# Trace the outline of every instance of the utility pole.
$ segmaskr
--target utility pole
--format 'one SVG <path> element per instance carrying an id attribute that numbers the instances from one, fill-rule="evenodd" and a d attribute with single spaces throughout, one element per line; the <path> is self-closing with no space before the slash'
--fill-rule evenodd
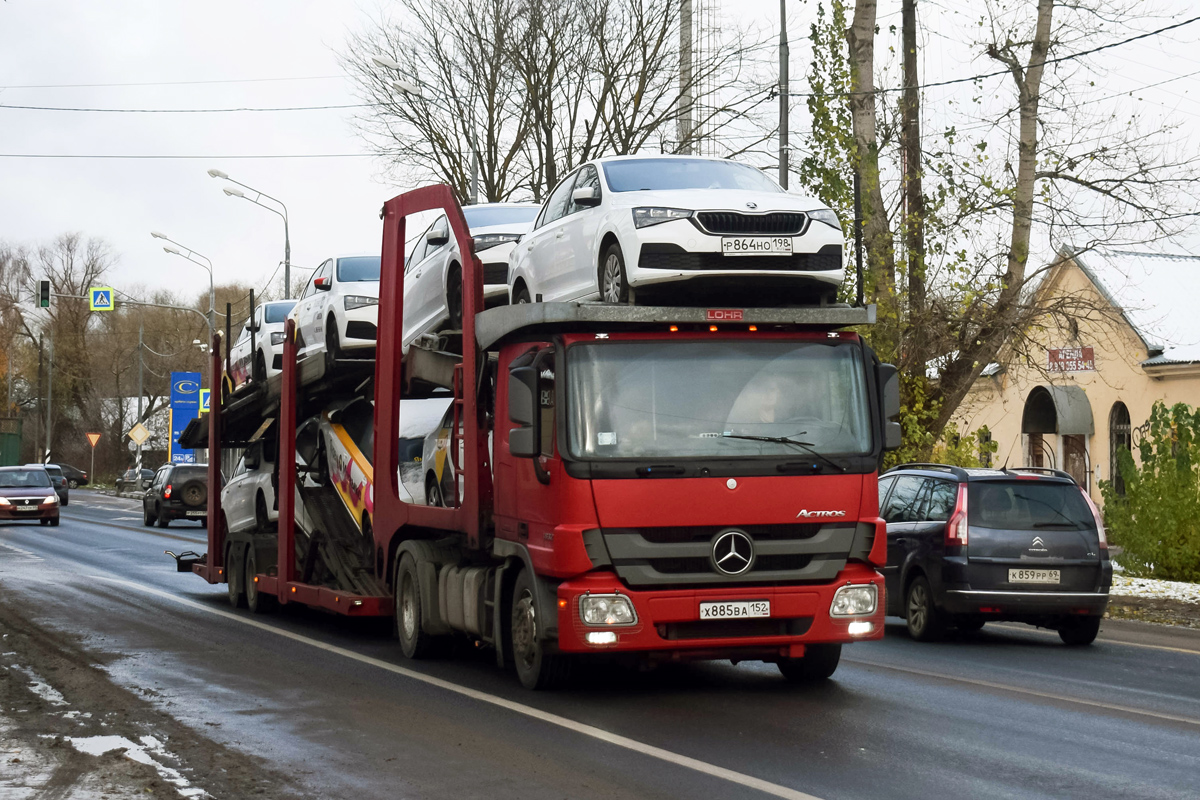
<path id="1" fill-rule="evenodd" d="M 138 384 L 137 413 L 137 422 L 141 424 L 143 413 L 143 403 L 144 391 L 143 387 L 144 371 L 144 339 L 144 320 L 140 315 L 139 322 L 139 330 L 138 353 L 139 361 Z M 137 486 L 141 487 L 142 452 L 143 444 L 139 442 L 136 446 L 136 476 Z"/>
<path id="2" fill-rule="evenodd" d="M 679 116 L 678 123 L 679 153 L 687 155 L 692 154 L 693 116 L 692 76 L 693 58 L 693 35 L 692 0 L 680 0 L 680 79 Z"/>
<path id="3" fill-rule="evenodd" d="M 789 157 L 789 58 L 790 54 L 788 41 L 786 19 L 786 0 L 780 0 L 779 96 L 779 182 L 782 188 L 788 189 Z"/>
<path id="4" fill-rule="evenodd" d="M 914 352 L 921 354 L 920 341 L 925 303 L 924 226 L 924 209 L 922 183 L 922 160 L 920 136 L 920 114 L 919 83 L 917 71 L 916 0 L 902 0 L 903 92 L 901 103 L 901 139 L 904 158 L 904 225 L 908 280 L 909 325 L 914 341 Z"/>
<path id="5" fill-rule="evenodd" d="M 52 403 L 52 394 L 54 354 L 53 327 L 51 328 L 49 337 L 47 381 L 46 437 L 46 447 L 43 462 L 47 461 L 51 455 L 52 419 L 53 408 Z"/>
<path id="6" fill-rule="evenodd" d="M 40 426 L 44 411 L 42 388 L 42 383 L 44 367 L 44 359 L 43 336 L 39 333 L 38 342 L 38 361 L 37 384 L 38 402 L 37 404 L 38 412 L 35 418 L 36 425 Z M 35 460 L 41 464 L 43 460 L 37 449 L 37 443 L 40 439 L 39 432 L 35 426 L 35 434 L 33 439 L 35 451 Z"/>

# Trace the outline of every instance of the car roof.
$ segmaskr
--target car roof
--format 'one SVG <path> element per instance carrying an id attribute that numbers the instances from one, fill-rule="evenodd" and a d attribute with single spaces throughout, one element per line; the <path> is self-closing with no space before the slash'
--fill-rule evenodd
<path id="1" fill-rule="evenodd" d="M 37 464 L 28 464 L 26 465 L 13 465 L 0 467 L 0 471 L 15 471 L 19 470 L 24 471 L 36 467 L 40 467 L 43 465 Z"/>
<path id="2" fill-rule="evenodd" d="M 541 205 L 536 203 L 528 202 L 495 202 L 493 203 L 483 203 L 473 204 L 464 208 L 463 210 L 470 208 L 474 209 L 479 208 L 527 208 L 540 209 Z"/>
<path id="3" fill-rule="evenodd" d="M 13 468 L 22 468 L 26 469 L 33 468 L 44 468 L 47 466 L 56 466 L 38 463 L 27 463 Z"/>
<path id="4" fill-rule="evenodd" d="M 907 463 L 893 467 L 879 477 L 900 474 L 917 474 L 930 477 L 952 477 L 960 482 L 972 482 L 994 480 L 1010 480 L 1015 478 L 1077 485 L 1073 477 L 1067 472 L 1051 468 L 1031 467 L 977 468 L 967 468 L 951 465 L 932 463 Z"/>
<path id="5" fill-rule="evenodd" d="M 603 156 L 592 159 L 590 163 L 601 163 L 617 161 L 654 159 L 703 160 L 735 163 L 745 166 L 753 166 L 731 159 L 713 156 L 655 153 L 640 153 L 634 154 Z"/>

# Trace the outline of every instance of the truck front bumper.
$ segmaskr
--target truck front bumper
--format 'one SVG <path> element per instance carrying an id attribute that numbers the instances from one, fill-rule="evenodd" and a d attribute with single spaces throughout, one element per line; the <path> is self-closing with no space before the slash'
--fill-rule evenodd
<path id="1" fill-rule="evenodd" d="M 850 642 L 883 638 L 884 630 L 884 577 L 865 564 L 848 564 L 833 582 L 817 585 L 771 586 L 746 586 L 735 588 L 673 589 L 642 591 L 630 590 L 611 572 L 594 572 L 558 585 L 558 649 L 563 652 L 668 652 L 671 658 L 802 658 L 805 644 Z M 633 604 L 637 617 L 633 625 L 585 625 L 579 613 L 580 598 L 588 593 L 595 595 L 623 595 Z M 830 609 L 836 590 L 846 585 L 875 584 L 878 597 L 874 614 L 846 617 L 831 617 Z M 771 617 L 710 620 L 700 620 L 701 602 L 750 601 L 770 600 Z M 851 623 L 869 623 L 869 627 L 856 624 L 854 634 L 850 632 Z"/>

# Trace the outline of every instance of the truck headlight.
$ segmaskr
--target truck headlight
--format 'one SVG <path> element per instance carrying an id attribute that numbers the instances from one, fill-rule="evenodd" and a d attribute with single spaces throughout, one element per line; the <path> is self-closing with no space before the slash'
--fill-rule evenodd
<path id="1" fill-rule="evenodd" d="M 627 597 L 620 595 L 585 595 L 580 598 L 580 616 L 585 624 L 597 626 L 610 626 L 631 625 L 636 622 L 636 614 L 631 603 Z"/>
<path id="2" fill-rule="evenodd" d="M 348 311 L 367 306 L 378 305 L 378 299 L 373 297 L 363 296 L 344 296 L 344 309 Z"/>
<path id="3" fill-rule="evenodd" d="M 821 222 L 841 232 L 841 225 L 836 214 L 833 210 L 825 208 L 807 212 L 807 216 L 812 220 Z"/>
<path id="4" fill-rule="evenodd" d="M 865 585 L 849 585 L 839 588 L 835 594 L 831 605 L 830 614 L 835 617 L 844 617 L 870 615 L 875 612 L 877 600 L 877 587 L 873 584 Z"/>
<path id="5" fill-rule="evenodd" d="M 285 342 L 286 334 L 280 331 L 270 333 L 270 342 L 272 346 L 277 346 L 281 345 Z"/>
<path id="6" fill-rule="evenodd" d="M 639 207 L 632 210 L 634 223 L 636 228 L 642 228 L 680 219 L 690 218 L 694 212 L 690 210 L 660 207 Z"/>

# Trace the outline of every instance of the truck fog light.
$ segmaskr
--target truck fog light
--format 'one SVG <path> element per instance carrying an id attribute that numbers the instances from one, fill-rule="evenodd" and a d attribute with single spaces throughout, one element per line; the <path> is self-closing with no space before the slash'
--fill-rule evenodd
<path id="1" fill-rule="evenodd" d="M 610 595 L 583 595 L 580 599 L 580 616 L 585 624 L 598 626 L 631 625 L 635 623 L 637 618 L 631 602 L 627 597 L 617 594 Z"/>
<path id="2" fill-rule="evenodd" d="M 585 635 L 585 639 L 588 644 L 597 645 L 606 645 L 615 644 L 617 640 L 617 634 L 612 631 L 596 631 L 594 632 L 589 632 Z"/>
<path id="3" fill-rule="evenodd" d="M 873 623 L 865 621 L 855 621 L 848 624 L 848 633 L 853 636 L 864 635 L 872 633 L 874 628 Z"/>
<path id="4" fill-rule="evenodd" d="M 835 594 L 831 605 L 830 614 L 837 617 L 868 615 L 875 613 L 877 598 L 877 590 L 875 584 L 849 585 L 841 587 Z"/>

